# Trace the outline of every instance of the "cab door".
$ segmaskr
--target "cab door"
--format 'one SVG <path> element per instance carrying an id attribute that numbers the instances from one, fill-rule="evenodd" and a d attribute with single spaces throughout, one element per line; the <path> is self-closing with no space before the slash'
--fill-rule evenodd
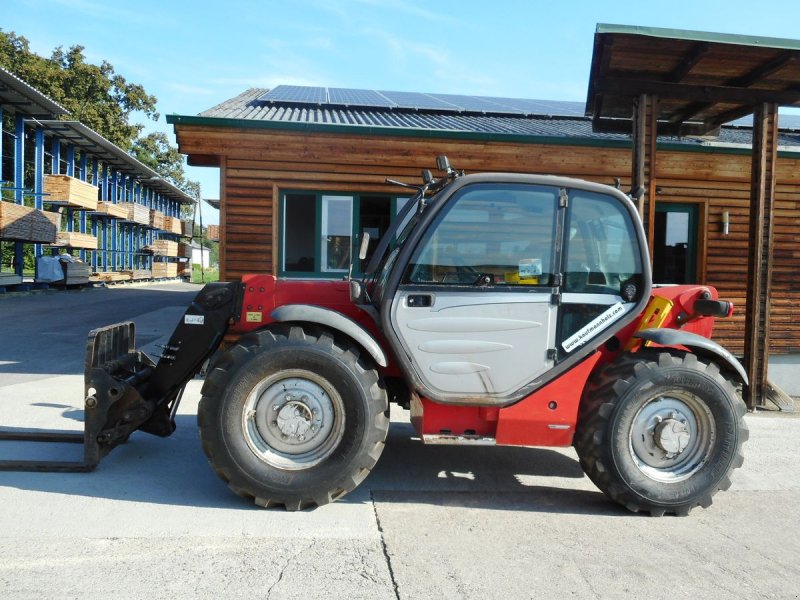
<path id="1" fill-rule="evenodd" d="M 431 397 L 451 400 L 504 399 L 552 368 L 556 357 L 558 274 L 559 270 L 564 191 L 558 187 L 517 183 L 475 183 L 462 187 L 447 201 L 416 246 L 391 304 L 390 324 L 416 376 Z"/>

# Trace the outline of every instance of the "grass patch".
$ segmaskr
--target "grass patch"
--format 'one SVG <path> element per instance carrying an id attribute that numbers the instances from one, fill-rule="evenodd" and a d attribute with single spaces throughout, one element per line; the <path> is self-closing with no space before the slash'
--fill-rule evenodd
<path id="1" fill-rule="evenodd" d="M 214 282 L 219 280 L 219 271 L 216 269 L 204 269 L 201 274 L 201 266 L 193 263 L 192 270 L 192 283 L 205 283 Z"/>

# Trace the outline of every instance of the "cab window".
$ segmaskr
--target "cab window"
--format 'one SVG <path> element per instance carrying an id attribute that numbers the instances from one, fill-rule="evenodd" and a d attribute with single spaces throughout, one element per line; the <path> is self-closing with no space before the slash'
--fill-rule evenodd
<path id="1" fill-rule="evenodd" d="M 550 187 L 519 184 L 474 184 L 464 188 L 449 202 L 414 252 L 405 277 L 406 283 L 446 285 L 472 285 L 479 281 L 498 286 L 533 286 L 550 285 L 554 268 L 554 246 L 559 189 Z"/>

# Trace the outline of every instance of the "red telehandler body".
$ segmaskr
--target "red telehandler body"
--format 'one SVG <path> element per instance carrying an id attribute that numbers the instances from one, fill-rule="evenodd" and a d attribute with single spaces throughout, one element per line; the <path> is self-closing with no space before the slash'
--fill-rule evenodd
<path id="1" fill-rule="evenodd" d="M 733 309 L 710 285 L 652 286 L 645 234 L 632 201 L 617 189 L 574 179 L 535 175 L 458 173 L 440 156 L 441 179 L 423 171 L 423 184 L 379 241 L 361 276 L 341 280 L 283 279 L 268 275 L 247 275 L 239 282 L 206 284 L 189 307 L 156 364 L 136 349 L 132 322 L 92 331 L 87 349 L 85 423 L 83 463 L 3 463 L 0 467 L 45 470 L 88 470 L 137 429 L 165 437 L 174 431 L 174 415 L 186 382 L 207 367 L 198 416 L 202 444 L 213 468 L 233 491 L 263 506 L 282 505 L 292 510 L 331 502 L 356 487 L 379 460 L 388 430 L 390 401 L 410 409 L 413 424 L 424 443 L 535 446 L 574 446 L 585 472 L 608 497 L 636 512 L 685 514 L 730 485 L 730 473 L 742 464 L 741 446 L 747 438 L 740 388 L 748 382 L 740 362 L 711 339 L 714 317 L 729 317 Z M 365 259 L 369 236 L 363 235 L 359 260 Z"/>

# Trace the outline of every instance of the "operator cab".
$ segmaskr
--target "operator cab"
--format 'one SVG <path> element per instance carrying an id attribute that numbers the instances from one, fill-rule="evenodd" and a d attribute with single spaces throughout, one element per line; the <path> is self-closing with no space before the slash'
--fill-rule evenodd
<path id="1" fill-rule="evenodd" d="M 634 206 L 624 194 L 610 187 L 562 177 L 507 174 L 483 174 L 451 177 L 432 199 L 420 194 L 396 220 L 405 224 L 388 233 L 368 268 L 364 284 L 367 299 L 380 314 L 381 327 L 399 359 L 414 377 L 414 387 L 428 398 L 445 403 L 491 402 L 501 406 L 517 401 L 581 360 L 641 313 L 650 295 L 650 276 L 644 234 Z"/>

